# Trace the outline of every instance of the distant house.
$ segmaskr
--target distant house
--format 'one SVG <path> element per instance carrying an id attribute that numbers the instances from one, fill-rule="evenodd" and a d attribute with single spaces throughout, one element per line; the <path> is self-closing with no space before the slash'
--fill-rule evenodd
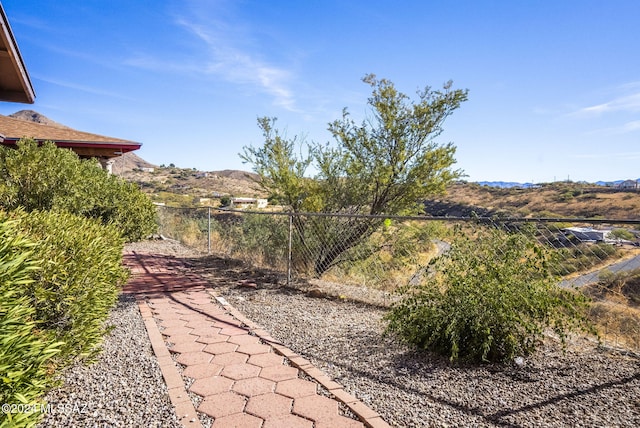
<path id="1" fill-rule="evenodd" d="M 611 233 L 611 229 L 599 229 L 576 227 L 572 227 L 568 228 L 560 229 L 566 237 L 572 236 L 579 240 L 580 242 L 589 243 L 605 242 L 608 241 Z"/>
<path id="2" fill-rule="evenodd" d="M 626 180 L 616 185 L 616 187 L 620 189 L 631 190 L 637 190 L 640 188 L 639 183 L 637 180 Z"/>
<path id="3" fill-rule="evenodd" d="M 155 169 L 152 167 L 143 167 L 142 166 L 141 171 L 145 172 L 149 172 L 150 173 L 154 172 Z"/>
<path id="4" fill-rule="evenodd" d="M 260 208 L 258 209 L 266 208 L 268 204 L 267 199 L 249 198 L 235 197 L 237 198 L 231 198 L 231 208 L 241 209 Z"/>

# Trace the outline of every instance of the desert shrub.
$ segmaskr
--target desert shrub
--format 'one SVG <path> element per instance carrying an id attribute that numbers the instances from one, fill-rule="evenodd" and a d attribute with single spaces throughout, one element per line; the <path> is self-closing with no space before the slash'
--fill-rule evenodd
<path id="1" fill-rule="evenodd" d="M 613 230 L 612 230 L 610 234 L 612 237 L 624 240 L 628 240 L 631 241 L 636 239 L 636 237 L 634 233 L 626 229 L 621 228 L 617 228 Z"/>
<path id="2" fill-rule="evenodd" d="M 342 262 L 327 272 L 327 277 L 331 280 L 342 282 L 352 283 L 390 290 L 394 290 L 410 281 L 428 262 L 437 253 L 437 248 L 434 242 L 436 238 L 446 236 L 448 229 L 440 222 L 420 222 L 402 221 L 387 219 L 379 230 L 373 234 L 365 241 L 347 252 Z"/>
<path id="3" fill-rule="evenodd" d="M 558 263 L 553 266 L 554 272 L 559 275 L 566 275 L 577 272 L 586 271 L 602 263 L 607 260 L 613 259 L 619 255 L 619 250 L 613 245 L 604 243 L 600 243 L 592 245 L 581 243 L 574 237 L 568 237 L 572 246 L 564 248 L 559 248 L 556 252 Z"/>
<path id="4" fill-rule="evenodd" d="M 103 183 L 99 197 L 92 209 L 88 211 L 88 216 L 102 219 L 103 223 L 115 225 L 126 240 L 130 242 L 143 239 L 155 232 L 157 228 L 157 214 L 156 209 L 147 195 L 140 191 L 137 185 L 123 180 L 115 176 L 105 174 L 101 172 Z"/>
<path id="5" fill-rule="evenodd" d="M 237 222 L 224 224 L 226 230 L 223 236 L 227 240 L 228 244 L 234 248 L 233 252 L 234 256 L 258 265 L 273 267 L 283 267 L 287 259 L 288 241 L 288 234 L 287 217 L 255 214 L 243 214 Z"/>
<path id="6" fill-rule="evenodd" d="M 35 261 L 32 253 L 34 246 L 23 236 L 17 232 L 16 223 L 9 221 L 0 211 L 0 404 L 42 404 L 41 397 L 51 383 L 51 379 L 48 375 L 48 364 L 58 351 L 59 343 L 55 343 L 47 332 L 42 330 L 36 322 L 35 311 L 28 296 L 21 294 L 20 288 L 28 286 L 34 281 L 30 278 L 39 267 L 39 262 Z M 10 413 L 0 412 L 0 426 L 31 426 L 39 419 L 39 413 Z"/>
<path id="7" fill-rule="evenodd" d="M 160 233 L 164 236 L 177 240 L 188 246 L 202 250 L 207 248 L 207 231 L 208 227 L 207 222 L 208 209 L 177 208 L 159 207 L 158 214 L 160 225 Z M 212 219 L 212 228 L 215 222 Z"/>
<path id="8" fill-rule="evenodd" d="M 460 233 L 454 240 L 450 251 L 434 260 L 427 279 L 418 287 L 405 287 L 402 291 L 403 299 L 393 307 L 386 317 L 388 321 L 387 331 L 396 333 L 402 339 L 422 349 L 427 349 L 449 356 L 451 360 L 495 361 L 509 359 L 517 355 L 528 355 L 536 349 L 546 328 L 552 327 L 564 342 L 568 330 L 574 329 L 593 330 L 586 317 L 587 300 L 584 296 L 556 286 L 556 280 L 550 273 L 551 256 L 541 246 L 521 234 L 509 234 L 499 230 L 486 228 L 478 231 L 473 239 Z"/>
<path id="9" fill-rule="evenodd" d="M 39 210 L 63 210 L 83 216 L 99 218 L 105 223 L 114 223 L 128 241 L 138 240 L 154 232 L 156 225 L 154 206 L 148 197 L 141 192 L 136 185 L 110 175 L 100 167 L 95 160 L 80 160 L 76 154 L 70 150 L 57 148 L 53 143 L 45 143 L 40 146 L 34 140 L 21 140 L 15 149 L 4 147 L 0 148 L 0 207 L 9 210 L 23 207 L 26 211 Z"/>
<path id="10" fill-rule="evenodd" d="M 634 306 L 640 306 L 640 269 L 636 269 L 625 271 L 614 272 L 610 270 L 606 269 L 599 274 L 597 283 L 591 285 L 589 291 L 600 297 L 605 297 L 616 300 L 619 300 L 626 304 Z"/>
<path id="11" fill-rule="evenodd" d="M 576 195 L 574 191 L 570 190 L 567 190 L 557 195 L 557 201 L 560 202 L 568 202 L 573 200 Z"/>
<path id="12" fill-rule="evenodd" d="M 12 215 L 18 219 L 19 227 L 28 238 L 35 243 L 32 258 L 42 261 L 40 268 L 30 274 L 34 281 L 19 286 L 20 293 L 29 298 L 34 308 L 39 327 L 49 331 L 65 344 L 61 347 L 61 358 L 69 360 L 78 357 L 91 357 L 95 355 L 106 331 L 103 323 L 117 298 L 119 287 L 127 279 L 127 272 L 122 266 L 123 240 L 115 226 L 104 226 L 99 220 L 80 217 L 64 211 L 34 211 L 26 213 L 20 211 Z"/>

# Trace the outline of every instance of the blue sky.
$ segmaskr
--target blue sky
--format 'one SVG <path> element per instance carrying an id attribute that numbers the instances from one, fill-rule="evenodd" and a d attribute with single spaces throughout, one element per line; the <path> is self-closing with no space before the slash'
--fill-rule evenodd
<path id="1" fill-rule="evenodd" d="M 318 142 L 332 141 L 326 124 L 338 118 L 346 106 L 355 118 L 365 118 L 370 87 L 360 81 L 367 72 L 392 80 L 400 90 L 412 96 L 423 86 L 438 88 L 451 78 L 455 88 L 469 89 L 469 100 L 448 119 L 439 141 L 457 145 L 457 167 L 465 171 L 470 181 L 488 180 L 549 182 L 556 180 L 590 181 L 640 178 L 640 57 L 638 53 L 640 0 L 548 0 L 496 1 L 264 0 L 94 0 L 70 1 L 2 0 L 37 95 L 35 105 L 2 103 L 0 115 L 28 108 L 75 129 L 144 143 L 138 154 L 150 162 L 204 170 L 249 169 L 238 157 L 244 145 L 262 145 L 262 137 L 255 120 L 261 116 L 278 117 L 277 125 L 290 136 L 301 135 Z"/>

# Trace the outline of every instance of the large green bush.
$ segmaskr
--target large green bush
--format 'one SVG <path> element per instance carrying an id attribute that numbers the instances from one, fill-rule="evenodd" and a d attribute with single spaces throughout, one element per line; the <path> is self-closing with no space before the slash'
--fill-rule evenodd
<path id="1" fill-rule="evenodd" d="M 36 244 L 33 251 L 33 258 L 42 261 L 40 268 L 32 273 L 33 281 L 20 287 L 22 293 L 30 298 L 41 327 L 50 331 L 63 343 L 62 358 L 91 357 L 98 351 L 105 329 L 103 323 L 116 300 L 121 286 L 127 278 L 127 272 L 122 266 L 123 240 L 115 226 L 103 225 L 99 220 L 80 217 L 64 211 L 34 211 L 30 213 L 19 212 L 12 214 L 18 217 L 20 229 Z"/>
<path id="2" fill-rule="evenodd" d="M 560 289 L 551 273 L 551 258 L 543 248 L 523 234 L 511 234 L 495 229 L 486 229 L 473 232 L 459 233 L 449 252 L 437 258 L 431 267 L 429 277 L 418 287 L 403 288 L 404 297 L 387 315 L 388 331 L 397 333 L 400 337 L 413 345 L 449 356 L 451 360 L 498 361 L 529 354 L 535 350 L 547 328 L 552 327 L 564 342 L 567 332 L 575 328 L 593 331 L 586 317 L 587 300 L 582 295 L 566 289 Z"/>
<path id="3" fill-rule="evenodd" d="M 129 242 L 142 240 L 157 230 L 157 210 L 147 195 L 140 191 L 136 184 L 125 181 L 113 175 L 106 175 L 101 173 L 103 177 L 104 183 L 98 196 L 99 198 L 92 209 L 88 211 L 88 216 L 102 219 L 104 223 L 113 224 L 119 229 L 123 237 Z"/>
<path id="4" fill-rule="evenodd" d="M 57 209 L 84 216 L 98 218 L 106 224 L 115 224 L 127 241 L 140 240 L 156 231 L 156 211 L 150 199 L 133 184 L 108 174 L 93 160 L 82 160 L 71 150 L 57 148 L 54 144 L 49 142 L 41 145 L 32 140 L 20 140 L 15 148 L 0 147 L 0 207 L 10 210 L 18 208 L 22 208 L 28 211 Z"/>
<path id="5" fill-rule="evenodd" d="M 36 321 L 35 310 L 29 297 L 23 293 L 23 289 L 33 284 L 32 276 L 39 267 L 39 262 L 33 259 L 34 246 L 16 230 L 16 222 L 9 221 L 0 213 L 0 404 L 42 404 L 40 397 L 50 384 L 51 379 L 48 375 L 48 364 L 53 356 L 59 351 L 59 343 L 54 342 L 51 334 L 42 330 Z M 1 412 L 0 417 L 0 426 L 28 426 L 36 422 L 40 415 L 36 413 L 9 413 Z"/>

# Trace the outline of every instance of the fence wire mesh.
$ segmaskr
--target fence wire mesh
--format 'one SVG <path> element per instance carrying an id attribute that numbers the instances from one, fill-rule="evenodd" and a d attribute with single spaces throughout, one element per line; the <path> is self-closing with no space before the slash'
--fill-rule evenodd
<path id="1" fill-rule="evenodd" d="M 293 285 L 308 280 L 321 281 L 344 287 L 356 286 L 379 290 L 391 296 L 402 287 L 418 285 L 429 280 L 431 261 L 447 252 L 455 236 L 463 235 L 472 240 L 480 240 L 487 232 L 516 235 L 527 240 L 550 255 L 549 268 L 558 279 L 558 286 L 574 288 L 592 298 L 591 313 L 606 345 L 640 351 L 640 220 L 542 219 L 419 217 L 396 217 L 225 211 L 208 208 L 186 209 L 159 207 L 160 233 L 195 249 L 222 257 L 238 259 L 252 267 L 279 272 L 282 284 Z M 507 253 L 498 244 L 490 258 L 499 259 Z"/>

